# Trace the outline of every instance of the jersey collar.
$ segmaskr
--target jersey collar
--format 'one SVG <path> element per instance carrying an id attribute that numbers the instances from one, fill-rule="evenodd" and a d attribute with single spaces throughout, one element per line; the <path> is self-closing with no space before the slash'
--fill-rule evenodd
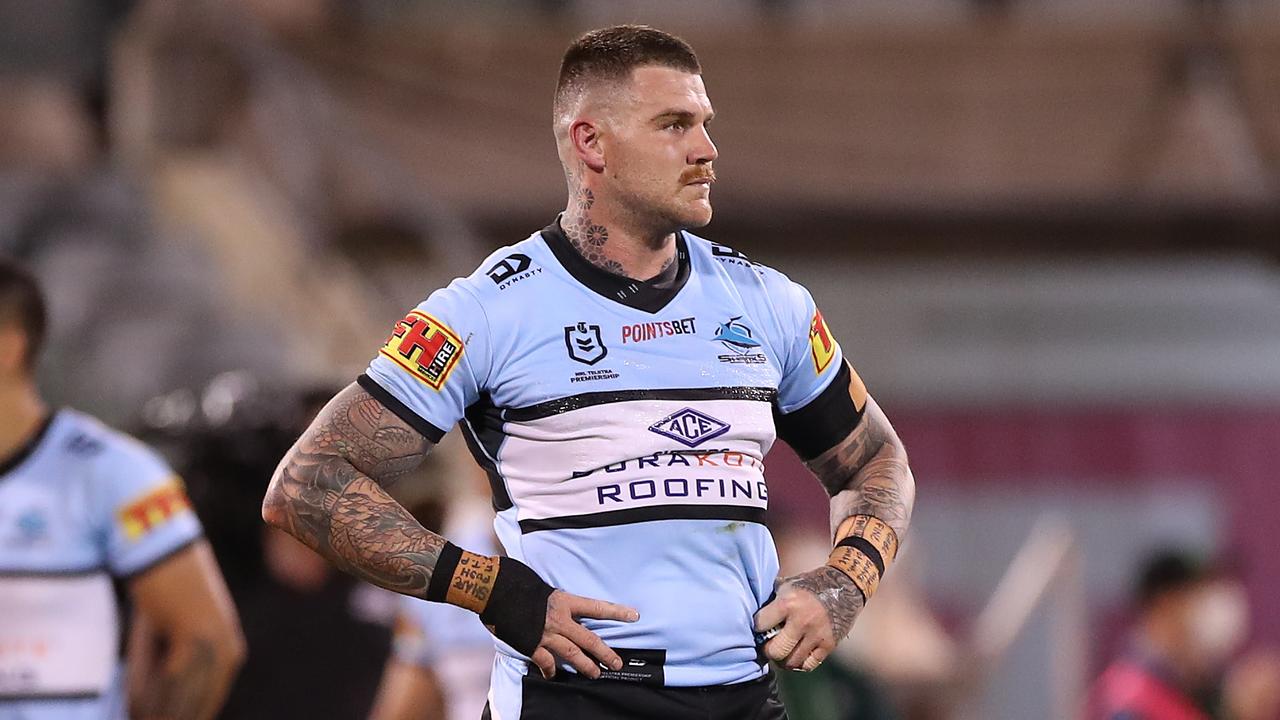
<path id="1" fill-rule="evenodd" d="M 607 271 L 592 264 L 580 255 L 567 238 L 558 219 L 542 230 L 541 235 L 561 265 L 578 281 L 599 295 L 624 305 L 649 313 L 657 313 L 669 304 L 684 287 L 690 275 L 690 263 L 687 245 L 683 232 L 676 232 L 676 252 L 677 272 L 674 280 L 668 287 L 658 287 L 652 282 L 635 280 Z"/>
<path id="2" fill-rule="evenodd" d="M 0 458 L 0 479 L 15 469 L 34 453 L 46 437 L 56 413 L 51 411 L 39 424 L 35 433 L 29 440 L 6 458 Z"/>

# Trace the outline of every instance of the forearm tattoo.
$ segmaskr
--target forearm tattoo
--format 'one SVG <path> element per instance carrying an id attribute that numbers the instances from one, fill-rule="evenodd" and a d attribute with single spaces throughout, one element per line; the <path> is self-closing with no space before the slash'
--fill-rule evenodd
<path id="1" fill-rule="evenodd" d="M 418 466 L 433 445 L 355 384 L 344 390 L 327 405 L 279 467 L 264 503 L 283 519 L 279 526 L 343 569 L 384 588 L 423 597 L 445 539 L 426 530 L 386 492 L 398 480 Z"/>
<path id="2" fill-rule="evenodd" d="M 571 245 L 589 262 L 598 267 L 617 274 L 624 274 L 624 269 L 621 263 L 606 256 L 603 250 L 609 240 L 609 229 L 603 225 L 594 222 L 590 212 L 595 200 L 592 191 L 584 187 L 578 190 L 563 218 L 562 228 Z"/>
<path id="3" fill-rule="evenodd" d="M 892 527 L 900 542 L 907 530 L 914 502 L 915 489 L 905 450 L 889 422 L 874 400 L 868 397 L 862 420 L 842 442 L 807 463 L 831 497 L 831 528 L 832 534 L 848 518 L 855 515 L 869 515 L 879 518 Z M 850 578 L 835 568 L 824 568 L 787 579 L 794 585 L 814 592 L 828 611 L 838 638 L 843 638 L 866 600 Z"/>
<path id="4" fill-rule="evenodd" d="M 909 524 L 915 493 L 914 482 L 902 444 L 883 413 L 873 399 L 868 397 L 862 420 L 846 438 L 828 451 L 808 462 L 808 466 L 819 479 L 831 498 L 831 526 L 833 533 L 847 517 L 860 514 L 875 516 L 891 526 L 901 541 Z"/>

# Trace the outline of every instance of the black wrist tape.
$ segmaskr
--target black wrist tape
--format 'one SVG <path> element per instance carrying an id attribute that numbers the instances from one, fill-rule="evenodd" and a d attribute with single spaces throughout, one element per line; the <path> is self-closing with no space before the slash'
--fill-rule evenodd
<path id="1" fill-rule="evenodd" d="M 425 594 L 425 600 L 436 602 L 446 602 L 449 586 L 462 554 L 462 549 L 450 542 L 446 542 L 439 555 Z"/>
<path id="2" fill-rule="evenodd" d="M 491 596 L 486 608 L 480 614 L 481 621 L 490 628 L 492 633 L 523 655 L 530 657 L 540 644 L 545 624 L 549 596 L 554 592 L 554 588 L 541 579 L 532 569 L 519 561 L 509 557 L 502 556 Z"/>
<path id="3" fill-rule="evenodd" d="M 885 565 L 884 560 L 878 548 L 864 537 L 858 536 L 852 536 L 844 538 L 834 547 L 851 547 L 861 552 L 871 560 L 882 577 L 885 570 Z"/>

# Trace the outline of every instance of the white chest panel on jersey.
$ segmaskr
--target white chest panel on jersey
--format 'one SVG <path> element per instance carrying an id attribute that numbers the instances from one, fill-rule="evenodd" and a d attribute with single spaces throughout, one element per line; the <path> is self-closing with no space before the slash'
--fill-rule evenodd
<path id="1" fill-rule="evenodd" d="M 114 677 L 118 660 L 116 605 L 110 578 L 104 572 L 83 575 L 11 577 L 0 578 L 0 699 L 16 697 L 93 697 L 106 692 Z"/>

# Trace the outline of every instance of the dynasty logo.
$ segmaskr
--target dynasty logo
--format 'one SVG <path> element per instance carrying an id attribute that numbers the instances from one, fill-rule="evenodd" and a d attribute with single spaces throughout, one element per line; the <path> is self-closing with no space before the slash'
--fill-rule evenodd
<path id="1" fill-rule="evenodd" d="M 759 266 L 759 263 L 752 261 L 744 254 L 730 247 L 714 243 L 711 244 L 712 255 L 723 262 L 750 267 L 755 266 Z"/>
<path id="2" fill-rule="evenodd" d="M 486 274 L 497 286 L 499 290 L 504 290 L 518 282 L 529 278 L 542 272 L 542 267 L 532 267 L 532 260 L 526 255 L 522 253 L 513 253 L 491 267 Z"/>

